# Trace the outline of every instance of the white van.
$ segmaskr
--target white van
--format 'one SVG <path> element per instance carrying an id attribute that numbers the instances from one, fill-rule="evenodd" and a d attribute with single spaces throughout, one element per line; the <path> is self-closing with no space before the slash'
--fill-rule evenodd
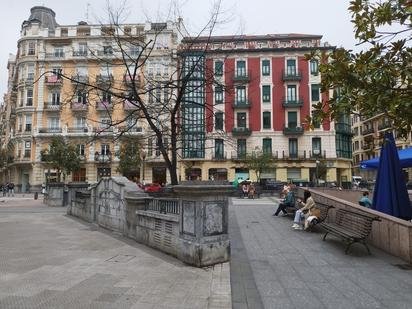
<path id="1" fill-rule="evenodd" d="M 353 186 L 354 186 L 358 187 L 362 179 L 362 177 L 360 176 L 352 176 L 352 182 Z"/>

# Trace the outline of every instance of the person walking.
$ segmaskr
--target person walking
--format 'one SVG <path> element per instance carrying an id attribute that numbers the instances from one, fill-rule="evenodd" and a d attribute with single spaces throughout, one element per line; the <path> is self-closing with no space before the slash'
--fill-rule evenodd
<path id="1" fill-rule="evenodd" d="M 9 195 L 10 197 L 10 192 L 13 198 L 14 196 L 14 184 L 12 181 L 10 184 L 9 182 L 8 189 Z"/>

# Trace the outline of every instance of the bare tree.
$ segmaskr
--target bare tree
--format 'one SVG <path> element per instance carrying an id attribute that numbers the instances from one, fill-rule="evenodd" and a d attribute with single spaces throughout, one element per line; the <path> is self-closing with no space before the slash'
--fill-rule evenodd
<path id="1" fill-rule="evenodd" d="M 92 104 L 101 114 L 101 120 L 88 119 L 98 123 L 100 129 L 95 132 L 97 136 L 115 128 L 116 139 L 126 135 L 142 122 L 147 126 L 145 141 L 154 141 L 156 149 L 161 153 L 170 175 L 172 184 L 178 184 L 177 165 L 183 148 L 200 153 L 205 151 L 206 127 L 205 114 L 201 120 L 196 118 L 196 108 L 208 110 L 214 113 L 213 107 L 205 103 L 206 92 L 218 85 L 227 91 L 214 76 L 213 68 L 208 67 L 205 58 L 213 31 L 220 21 L 221 13 L 221 0 L 213 3 L 210 18 L 197 35 L 191 35 L 182 22 L 178 6 L 174 4 L 169 13 L 177 22 L 173 31 L 167 23 L 151 23 L 151 29 L 134 28 L 122 22 L 122 15 L 125 10 L 124 6 L 117 10 L 108 6 L 109 22 L 101 25 L 103 42 L 97 49 L 89 47 L 73 51 L 73 55 L 94 60 L 100 68 L 100 74 L 91 76 L 78 71 L 73 75 L 57 71 L 58 78 L 73 82 L 73 92 L 65 94 L 65 104 L 71 104 L 72 109 L 80 109 Z M 154 59 L 163 59 L 163 67 L 158 65 L 155 71 L 151 64 Z M 202 37 L 202 48 L 197 44 L 198 38 Z M 114 111 L 124 109 L 123 117 Z M 222 131 L 222 138 L 229 139 Z M 145 147 L 152 147 L 148 143 Z M 183 43 L 179 42 L 184 37 Z M 177 50 L 172 46 L 178 46 Z"/>

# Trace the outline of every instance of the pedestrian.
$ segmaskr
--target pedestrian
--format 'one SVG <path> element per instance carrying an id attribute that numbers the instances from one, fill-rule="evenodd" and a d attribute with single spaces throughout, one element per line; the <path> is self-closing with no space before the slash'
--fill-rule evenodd
<path id="1" fill-rule="evenodd" d="M 320 210 L 317 208 L 309 190 L 305 190 L 304 193 L 304 201 L 298 200 L 298 203 L 302 205 L 303 207 L 297 210 L 295 214 L 294 223 L 292 226 L 295 230 L 302 230 L 307 228 L 308 227 L 308 223 L 306 219 L 310 216 L 320 217 Z M 303 224 L 304 222 L 304 226 L 303 228 Z"/>
<path id="2" fill-rule="evenodd" d="M 4 196 L 8 195 L 9 197 L 9 190 L 8 192 L 9 187 L 9 183 L 7 182 L 3 187 L 3 196 Z"/>
<path id="3" fill-rule="evenodd" d="M 8 187 L 9 195 L 10 197 L 10 192 L 11 194 L 14 198 L 14 183 L 12 182 L 10 183 L 9 183 Z"/>
<path id="4" fill-rule="evenodd" d="M 360 200 L 359 199 L 359 204 L 362 206 L 369 208 L 373 207 L 372 206 L 372 203 L 370 199 L 369 198 L 369 193 L 368 191 L 364 191 L 362 196 Z"/>

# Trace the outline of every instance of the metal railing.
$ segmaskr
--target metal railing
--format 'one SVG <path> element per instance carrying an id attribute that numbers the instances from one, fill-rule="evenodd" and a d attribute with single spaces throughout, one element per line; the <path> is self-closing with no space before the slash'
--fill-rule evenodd
<path id="1" fill-rule="evenodd" d="M 303 97 L 298 98 L 284 97 L 282 99 L 282 103 L 283 107 L 299 107 L 303 106 L 304 102 L 304 101 Z"/>
<path id="2" fill-rule="evenodd" d="M 40 128 L 38 129 L 39 133 L 62 133 L 62 128 L 55 127 L 57 128 Z"/>
<path id="3" fill-rule="evenodd" d="M 251 106 L 251 104 L 249 100 L 239 101 L 237 100 L 236 99 L 232 105 L 233 108 L 250 108 Z"/>
<path id="4" fill-rule="evenodd" d="M 282 73 L 282 77 L 283 81 L 300 81 L 302 78 L 302 72 L 297 70 L 283 70 Z"/>
<path id="5" fill-rule="evenodd" d="M 145 210 L 167 214 L 178 214 L 180 213 L 179 206 L 179 200 L 177 199 L 162 199 L 158 198 L 160 199 L 146 199 L 145 202 Z"/>

